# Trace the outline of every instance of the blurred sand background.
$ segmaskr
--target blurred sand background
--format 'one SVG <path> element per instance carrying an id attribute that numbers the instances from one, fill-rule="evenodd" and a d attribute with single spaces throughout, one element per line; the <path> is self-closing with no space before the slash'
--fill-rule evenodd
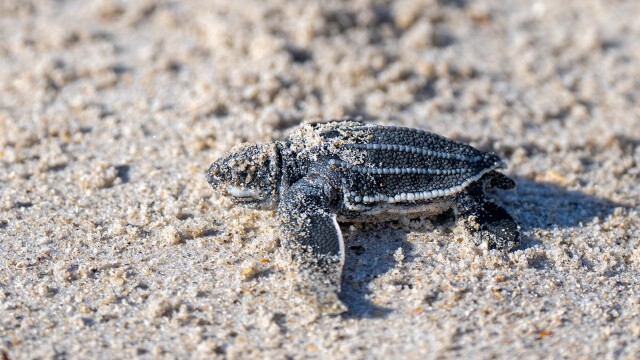
<path id="1" fill-rule="evenodd" d="M 640 357 L 640 8 L 640 1 L 553 0 L 325 1 L 250 1 L 0 0 L 0 355 L 5 359 L 56 358 L 372 358 L 636 358 Z M 344 226 L 348 252 L 343 298 L 351 310 L 342 317 L 312 317 L 290 296 L 288 275 L 271 213 L 242 209 L 211 192 L 203 173 L 214 159 L 239 142 L 278 140 L 303 121 L 340 117 L 360 114 L 369 122 L 424 128 L 499 154 L 510 166 L 508 173 L 519 181 L 517 191 L 492 195 L 512 213 L 523 228 L 523 245 L 508 256 L 475 245 L 448 216 L 432 220 L 413 219 L 369 226 Z"/>

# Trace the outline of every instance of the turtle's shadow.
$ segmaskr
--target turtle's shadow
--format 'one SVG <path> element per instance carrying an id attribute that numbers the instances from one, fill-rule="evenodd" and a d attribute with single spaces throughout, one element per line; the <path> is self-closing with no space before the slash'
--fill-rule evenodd
<path id="1" fill-rule="evenodd" d="M 380 275 L 385 273 L 393 268 L 397 262 L 393 255 L 400 247 L 404 257 L 404 261 L 413 261 L 413 247 L 407 240 L 407 233 L 385 226 L 378 230 L 351 230 L 346 232 L 346 258 L 343 273 L 342 290 L 339 296 L 349 310 L 342 316 L 346 318 L 373 318 L 384 317 L 393 310 L 375 304 L 366 297 L 372 293 L 367 286 Z"/>
<path id="2" fill-rule="evenodd" d="M 522 178 L 516 178 L 517 186 L 516 190 L 507 192 L 503 191 L 492 192 L 488 195 L 505 207 L 520 225 L 523 233 L 527 233 L 535 229 L 549 229 L 578 227 L 597 218 L 603 219 L 612 214 L 615 208 L 626 205 L 567 189 L 554 184 L 538 182 Z M 346 248 L 346 256 L 342 286 L 341 299 L 349 309 L 342 317 L 347 318 L 371 318 L 384 317 L 394 310 L 374 304 L 368 298 L 371 293 L 368 286 L 374 279 L 392 269 L 396 264 L 393 253 L 402 247 L 405 262 L 411 262 L 418 254 L 414 254 L 413 247 L 407 240 L 407 232 L 390 228 L 386 223 L 377 230 L 345 230 Z M 524 235 L 518 251 L 539 245 L 541 241 L 533 237 Z M 451 226 L 455 220 L 451 211 L 439 217 L 434 224 L 438 226 Z"/>
<path id="3" fill-rule="evenodd" d="M 491 195 L 508 210 L 519 224 L 524 233 L 537 229 L 552 230 L 550 229 L 579 227 L 598 218 L 603 219 L 612 214 L 616 207 L 626 206 L 610 200 L 588 195 L 578 191 L 568 190 L 558 185 L 542 182 L 538 182 L 523 178 L 515 178 L 517 185 L 516 190 L 507 192 L 501 191 Z M 526 249 L 540 244 L 539 240 L 524 235 L 520 249 Z"/>

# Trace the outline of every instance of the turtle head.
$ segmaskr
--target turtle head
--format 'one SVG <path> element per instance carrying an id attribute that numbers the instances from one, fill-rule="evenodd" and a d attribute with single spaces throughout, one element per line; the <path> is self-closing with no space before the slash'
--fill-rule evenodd
<path id="1" fill-rule="evenodd" d="M 281 163 L 279 152 L 274 142 L 265 144 L 242 144 L 235 147 L 212 164 L 206 174 L 208 182 L 218 192 L 229 197 L 236 203 L 251 207 L 265 209 L 274 207 L 278 200 L 278 186 L 280 181 Z"/>

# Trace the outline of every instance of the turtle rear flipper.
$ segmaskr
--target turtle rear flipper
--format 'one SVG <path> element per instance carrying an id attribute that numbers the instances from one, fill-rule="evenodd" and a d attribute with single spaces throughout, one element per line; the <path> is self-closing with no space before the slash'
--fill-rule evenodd
<path id="1" fill-rule="evenodd" d="M 520 237 L 519 226 L 506 210 L 486 197 L 481 189 L 479 184 L 473 184 L 468 188 L 457 196 L 455 208 L 458 218 L 464 218 L 466 222 L 466 228 L 472 233 L 480 234 L 482 241 L 487 241 L 490 249 L 498 249 L 506 252 L 512 250 L 518 246 L 520 242 Z"/>
<path id="2" fill-rule="evenodd" d="M 340 291 L 345 252 L 342 235 L 334 213 L 330 209 L 331 200 L 324 190 L 324 183 L 319 177 L 307 176 L 294 184 L 285 192 L 278 208 L 278 217 L 280 224 L 282 245 L 289 254 L 294 272 L 294 290 L 304 297 L 310 304 L 321 312 L 327 314 L 336 314 L 344 312 L 346 308 L 337 296 Z"/>
<path id="3" fill-rule="evenodd" d="M 495 188 L 505 190 L 511 190 L 515 189 L 516 185 L 515 181 L 507 176 L 497 171 L 493 170 L 484 175 L 480 181 L 484 186 L 485 189 L 493 189 Z"/>

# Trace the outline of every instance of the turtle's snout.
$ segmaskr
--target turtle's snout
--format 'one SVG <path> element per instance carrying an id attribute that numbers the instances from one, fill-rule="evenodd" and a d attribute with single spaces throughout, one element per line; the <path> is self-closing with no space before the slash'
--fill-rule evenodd
<path id="1" fill-rule="evenodd" d="M 216 162 L 214 162 L 210 167 L 206 174 L 206 177 L 208 182 L 211 186 L 216 187 L 220 184 L 222 179 L 220 178 L 221 172 L 220 165 Z"/>

